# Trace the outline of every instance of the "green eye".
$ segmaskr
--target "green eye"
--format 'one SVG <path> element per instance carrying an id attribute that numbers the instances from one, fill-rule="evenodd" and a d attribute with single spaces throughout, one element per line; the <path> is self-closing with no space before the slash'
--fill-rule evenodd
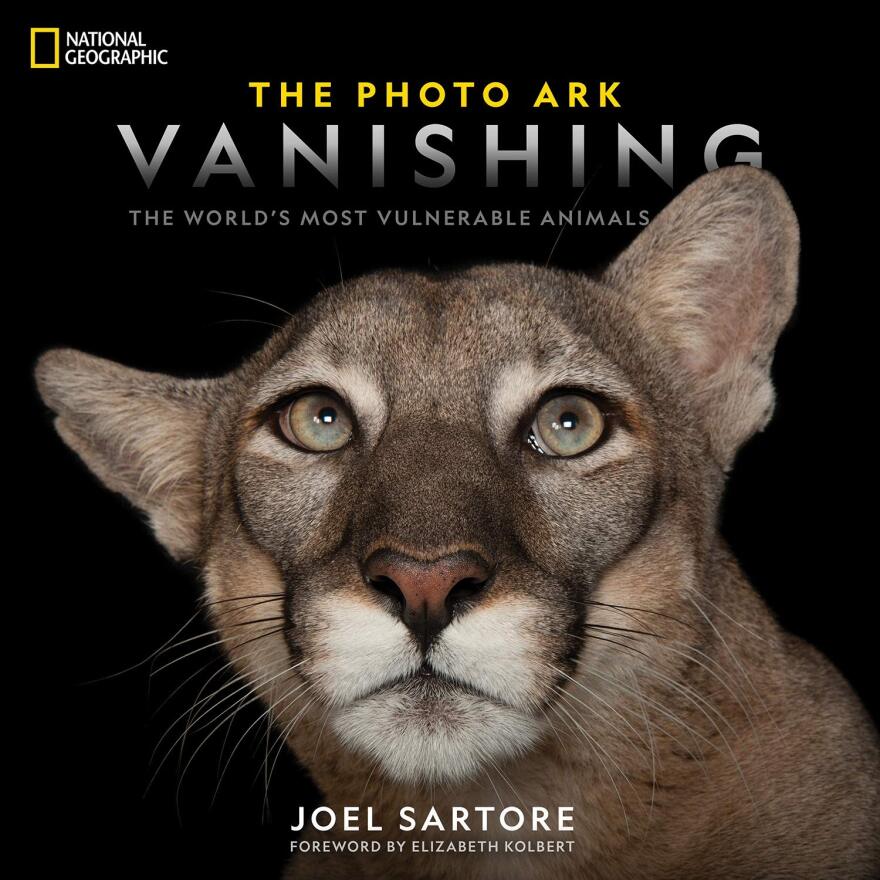
<path id="1" fill-rule="evenodd" d="M 568 393 L 557 395 L 544 402 L 538 410 L 528 436 L 529 445 L 539 453 L 557 457 L 568 457 L 580 454 L 595 446 L 604 433 L 605 421 L 601 411 L 595 403 L 587 397 L 579 394 Z"/>
<path id="2" fill-rule="evenodd" d="M 323 452 L 338 450 L 347 444 L 351 438 L 353 429 L 353 419 L 347 407 L 334 395 L 322 392 L 305 393 L 294 400 L 279 413 L 279 426 L 284 436 L 291 444 L 308 451 Z"/>

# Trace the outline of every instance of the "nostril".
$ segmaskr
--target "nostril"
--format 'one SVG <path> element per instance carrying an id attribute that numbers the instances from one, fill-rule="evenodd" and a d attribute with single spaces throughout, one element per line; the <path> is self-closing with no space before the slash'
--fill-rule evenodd
<path id="1" fill-rule="evenodd" d="M 450 609 L 460 602 L 464 601 L 474 596 L 483 590 L 487 584 L 488 578 L 467 577 L 460 580 L 453 586 L 446 598 L 446 604 Z"/>
<path id="2" fill-rule="evenodd" d="M 387 576 L 378 575 L 376 576 L 366 576 L 366 581 L 373 589 L 397 602 L 402 607 L 405 603 L 405 598 L 403 593 L 393 579 Z"/>

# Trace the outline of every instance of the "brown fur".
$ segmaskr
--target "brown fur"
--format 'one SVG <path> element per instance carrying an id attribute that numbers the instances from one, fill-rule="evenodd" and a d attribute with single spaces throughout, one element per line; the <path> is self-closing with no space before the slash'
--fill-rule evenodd
<path id="1" fill-rule="evenodd" d="M 769 174 L 737 166 L 711 173 L 693 184 L 642 233 L 600 279 L 526 265 L 481 266 L 433 278 L 405 272 L 378 272 L 320 295 L 236 372 L 215 381 L 189 381 L 144 374 L 75 351 L 49 351 L 36 367 L 39 387 L 63 438 L 105 482 L 149 514 L 159 540 L 178 558 L 197 559 L 204 574 L 208 612 L 239 672 L 273 709 L 273 718 L 333 806 L 374 805 L 392 837 L 399 806 L 504 805 L 575 806 L 574 852 L 539 856 L 301 856 L 290 877 L 575 878 L 869 878 L 879 869 L 880 759 L 876 732 L 851 689 L 824 657 L 778 627 L 716 532 L 717 508 L 736 450 L 771 417 L 774 397 L 769 372 L 774 345 L 795 304 L 798 227 L 785 193 Z M 490 587 L 463 608 L 423 658 L 395 617 L 396 607 L 365 584 L 358 566 L 375 548 L 401 549 L 422 560 L 467 546 L 498 565 Z M 572 460 L 537 456 L 523 441 L 536 402 L 552 387 L 584 388 L 607 406 L 608 436 L 595 450 Z M 350 446 L 321 456 L 292 449 L 273 431 L 272 412 L 285 396 L 315 386 L 329 386 L 352 407 L 358 426 Z M 420 662 L 432 668 L 428 681 L 414 673 Z M 248 597 L 278 596 L 258 606 Z"/>

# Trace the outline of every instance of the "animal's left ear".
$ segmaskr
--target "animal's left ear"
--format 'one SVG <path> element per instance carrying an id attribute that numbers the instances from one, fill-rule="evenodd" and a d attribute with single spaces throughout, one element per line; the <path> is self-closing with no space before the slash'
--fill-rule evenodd
<path id="1" fill-rule="evenodd" d="M 729 468 L 740 445 L 767 423 L 772 412 L 774 397 L 769 368 L 777 338 L 794 308 L 797 279 L 799 237 L 797 220 L 783 188 L 769 173 L 747 166 L 732 166 L 703 175 L 664 209 L 608 269 L 602 280 L 636 299 L 635 307 L 650 332 L 671 348 L 709 437 L 713 453 L 723 468 Z"/>
<path id="2" fill-rule="evenodd" d="M 148 515 L 156 536 L 176 559 L 191 559 L 197 554 L 202 533 L 204 441 L 208 417 L 220 396 L 222 380 L 184 380 L 160 374 L 143 372 L 71 349 L 55 349 L 41 356 L 35 371 L 38 388 L 44 401 L 56 413 L 55 426 L 63 440 L 107 487 L 125 496 L 130 502 Z"/>

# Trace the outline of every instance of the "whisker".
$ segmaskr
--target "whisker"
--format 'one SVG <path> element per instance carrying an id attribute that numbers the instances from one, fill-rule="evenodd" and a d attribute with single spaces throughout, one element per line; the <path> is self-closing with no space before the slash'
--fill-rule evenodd
<path id="1" fill-rule="evenodd" d="M 198 754 L 211 738 L 223 727 L 224 721 L 214 727 L 205 737 L 195 750 L 179 776 L 175 797 L 175 802 L 177 806 L 178 816 L 180 815 L 179 800 L 180 793 L 186 773 Z M 251 724 L 242 736 L 242 740 L 249 733 L 251 729 L 263 719 L 271 709 L 271 708 L 260 715 L 256 721 Z M 229 764 L 241 740 L 240 740 L 233 749 L 224 769 L 224 773 Z M 222 775 L 215 792 L 215 797 L 223 778 Z M 284 672 L 289 672 L 292 670 L 288 669 Z M 256 693 L 255 698 L 260 697 Z"/>
<path id="2" fill-rule="evenodd" d="M 701 740 L 713 750 L 720 752 L 720 748 L 705 736 L 691 726 L 668 708 L 647 696 L 643 696 L 646 703 L 685 730 L 696 740 Z M 606 675 L 593 668 L 583 667 L 584 672 L 607 682 L 634 696 L 638 696 L 638 694 L 618 679 Z M 693 756 L 692 752 L 677 739 L 670 735 L 671 738 L 687 752 Z"/>
<path id="3" fill-rule="evenodd" d="M 659 677 L 675 690 L 680 693 L 701 711 L 713 726 L 724 744 L 750 798 L 754 807 L 757 806 L 741 766 L 730 743 L 717 723 L 699 703 L 705 704 L 721 719 L 734 735 L 738 733 L 732 726 L 727 718 L 712 704 L 696 692 L 661 674 L 655 669 L 645 669 L 644 672 L 655 677 Z"/>
<path id="4" fill-rule="evenodd" d="M 277 329 L 282 329 L 282 325 L 262 320 L 241 318 L 237 318 L 233 319 L 224 319 L 211 322 L 213 326 L 234 323 L 245 323 L 268 326 Z"/>
<path id="5" fill-rule="evenodd" d="M 609 778 L 620 803 L 623 812 L 627 835 L 630 835 L 629 819 L 623 799 L 619 789 L 610 771 L 598 751 L 594 742 L 578 723 L 572 717 L 572 721 L 580 731 L 584 739 L 590 746 L 595 756 L 599 761 Z M 570 713 L 561 705 L 557 706 L 553 705 L 551 709 L 558 714 L 560 710 L 571 718 Z"/>
<path id="6" fill-rule="evenodd" d="M 222 656 L 212 658 L 188 676 L 169 692 L 152 713 L 151 718 L 154 719 L 160 714 L 162 709 L 172 700 L 174 696 L 178 693 L 195 678 L 213 664 L 222 659 Z M 232 665 L 233 661 L 230 660 L 223 664 L 222 670 Z"/>
<path id="7" fill-rule="evenodd" d="M 505 808 L 505 803 L 500 794 L 487 768 L 484 774 L 488 780 L 497 798 L 499 805 L 502 810 Z M 485 756 L 485 751 L 481 749 L 480 754 L 481 758 Z"/>
<path id="8" fill-rule="evenodd" d="M 748 709 L 728 682 L 717 673 L 708 665 L 686 651 L 690 651 L 699 654 L 723 671 L 723 667 L 703 652 L 691 645 L 676 642 L 676 644 L 683 644 L 687 650 L 679 650 L 670 643 L 663 645 L 662 649 L 676 654 L 698 665 L 719 682 L 724 689 L 731 695 L 743 713 L 757 738 L 758 734 L 750 707 Z M 744 694 L 744 698 L 748 702 L 748 697 Z"/>
<path id="9" fill-rule="evenodd" d="M 306 683 L 302 683 L 295 688 L 287 691 L 277 700 L 272 702 L 268 708 L 247 728 L 238 740 L 231 751 L 215 788 L 215 796 L 221 786 L 226 773 L 236 752 L 250 731 L 265 718 L 270 717 L 275 707 L 282 701 L 290 698 L 290 696 L 301 692 L 303 688 L 311 688 L 315 686 Z"/>
<path id="10" fill-rule="evenodd" d="M 223 624 L 224 627 L 229 628 L 234 628 L 253 625 L 261 623 L 269 623 L 287 619 L 285 615 L 275 615 L 271 617 L 248 620 L 227 624 Z"/>
<path id="11" fill-rule="evenodd" d="M 209 600 L 206 598 L 200 600 L 200 605 L 205 607 L 233 602 L 239 602 L 254 599 L 260 600 L 264 599 L 268 601 L 274 599 L 279 600 L 283 600 L 284 596 L 280 593 L 272 593 L 270 594 L 253 594 L 238 596 L 226 597 L 218 599 Z M 255 602 L 254 605 L 264 604 L 261 602 Z M 245 607 L 251 607 L 250 605 Z"/>
<path id="12" fill-rule="evenodd" d="M 589 639 L 606 642 L 634 653 L 638 654 L 648 659 L 652 659 L 647 653 L 626 643 L 619 642 L 613 639 L 597 635 L 593 633 L 586 633 L 582 635 L 571 634 L 573 637 L 582 641 Z"/>
<path id="13" fill-rule="evenodd" d="M 339 270 L 340 284 L 344 292 L 345 289 L 345 285 L 341 260 L 341 257 L 337 241 L 335 236 L 332 236 L 332 240 Z"/>
<path id="14" fill-rule="evenodd" d="M 588 599 L 580 601 L 567 596 L 565 600 L 577 604 L 592 605 L 592 606 L 608 608 L 621 612 L 635 612 L 649 614 L 667 619 L 675 622 L 689 629 L 695 629 L 693 625 L 677 617 L 666 612 L 645 608 L 612 603 L 607 603 L 592 599 Z M 641 626 L 645 626 L 643 622 L 639 620 L 635 618 Z"/>
<path id="15" fill-rule="evenodd" d="M 232 643 L 235 641 L 234 637 L 222 637 L 207 645 L 203 645 L 188 652 L 167 662 L 150 673 L 151 678 L 168 668 L 192 656 L 201 652 L 220 645 Z M 254 638 L 232 644 L 232 648 L 236 650 L 241 648 L 258 638 L 263 638 L 288 628 L 286 623 L 283 627 L 266 632 Z M 264 621 L 253 621 L 252 623 L 266 622 Z M 246 622 L 245 625 L 252 622 Z"/>
<path id="16" fill-rule="evenodd" d="M 590 177 L 577 197 L 572 207 L 572 212 L 576 209 L 587 190 L 593 182 L 601 166 L 601 162 L 593 171 Z M 545 262 L 544 267 L 548 266 L 563 235 L 564 231 L 568 228 L 568 224 L 563 223 L 556 238 Z"/>
<path id="17" fill-rule="evenodd" d="M 626 726 L 636 735 L 643 744 L 648 744 L 635 728 L 617 709 L 594 692 L 568 674 L 554 666 L 550 665 L 547 667 L 582 689 L 590 696 L 602 703 L 621 719 Z M 603 720 L 619 733 L 619 729 L 614 726 L 606 719 L 582 701 L 577 700 L 583 705 Z"/>
<path id="18" fill-rule="evenodd" d="M 655 802 L 657 778 L 657 764 L 655 743 L 647 711 L 635 671 L 631 671 L 635 689 L 639 694 L 639 700 L 641 711 L 643 716 L 650 745 L 651 765 L 651 773 L 652 785 L 648 819 L 648 825 L 650 825 L 652 819 Z"/>
<path id="19" fill-rule="evenodd" d="M 568 750 L 566 745 L 562 739 L 559 732 L 547 714 L 543 706 L 540 706 L 539 709 L 559 742 L 562 749 L 565 754 L 568 754 Z"/>
<path id="20" fill-rule="evenodd" d="M 313 761 L 317 760 L 317 754 L 321 739 L 328 719 L 332 709 L 332 704 L 328 704 L 323 716 L 321 726 L 318 734 L 313 752 Z"/>
<path id="21" fill-rule="evenodd" d="M 175 799 L 180 817 L 179 806 L 179 795 L 184 776 L 198 754 L 215 733 L 223 727 L 227 720 L 243 707 L 261 699 L 261 691 L 274 680 L 284 675 L 292 673 L 299 664 L 286 667 L 275 675 L 266 674 L 259 677 L 256 683 L 245 680 L 243 685 L 225 697 L 208 712 L 214 711 L 242 690 L 250 689 L 244 696 L 245 703 L 239 702 L 229 715 L 229 710 L 224 709 L 218 713 L 221 717 L 195 750 L 193 754 L 180 773 Z M 185 730 L 168 749 L 152 776 L 144 793 L 146 796 L 164 765 L 179 743 L 185 739 L 191 727 L 198 723 L 200 719 L 205 717 L 208 713 L 201 713 L 192 723 L 188 722 Z M 204 700 L 209 700 L 224 689 L 241 681 L 245 677 L 240 675 Z M 202 729 L 212 722 L 206 722 L 196 729 Z"/>
<path id="22" fill-rule="evenodd" d="M 638 630 L 610 625 L 594 623 L 587 621 L 584 625 L 588 627 L 614 631 L 624 633 L 649 636 L 660 639 L 664 639 L 667 637 L 652 631 Z"/>
<path id="23" fill-rule="evenodd" d="M 697 595 L 721 614 L 752 637 L 766 644 L 768 640 L 744 624 L 734 618 L 723 609 L 706 596 L 702 591 L 691 586 L 686 588 Z"/>
<path id="24" fill-rule="evenodd" d="M 224 697 L 216 706 L 223 705 L 227 700 L 243 690 L 253 686 L 243 674 L 233 674 L 230 680 L 206 696 L 200 697 L 209 683 L 224 671 L 226 667 L 222 667 L 215 671 L 202 686 L 197 695 L 195 702 L 172 722 L 156 743 L 150 756 L 149 763 L 153 762 L 160 747 L 167 737 L 172 734 L 178 724 L 185 721 L 187 725 L 198 722 L 198 716 L 193 723 L 193 713 L 202 703 L 206 703 L 220 695 L 226 689 L 239 685 L 237 689 Z M 169 749 L 169 754 L 180 740 L 178 738 Z M 231 665 L 232 661 L 226 665 Z"/>
<path id="25" fill-rule="evenodd" d="M 208 289 L 208 292 L 248 300 L 262 304 L 274 309 L 290 317 L 293 317 L 293 313 L 276 304 L 269 301 L 252 296 L 233 292 L 215 289 Z"/>
<path id="26" fill-rule="evenodd" d="M 197 611 L 164 643 L 149 655 L 140 661 L 128 667 L 116 672 L 107 675 L 76 683 L 80 686 L 92 684 L 107 681 L 133 671 L 143 666 L 151 661 L 161 651 L 168 645 L 172 643 L 192 622 L 198 618 L 200 612 Z"/>
<path id="27" fill-rule="evenodd" d="M 319 697 L 315 696 L 310 699 L 299 711 L 292 721 L 279 737 L 273 747 L 275 753 L 272 765 L 265 777 L 264 804 L 264 812 L 268 807 L 268 793 L 274 771 L 281 754 L 283 753 L 285 744 L 288 738 L 291 734 L 299 721 L 305 714 L 309 708 Z M 268 763 L 269 752 L 267 752 L 266 760 Z M 327 711 L 328 715 L 331 707 L 328 705 Z M 310 688 L 303 695 L 309 692 Z"/>
<path id="28" fill-rule="evenodd" d="M 488 753 L 484 753 L 484 759 L 488 761 L 507 785 L 525 811 L 529 810 L 519 793 L 505 773 L 501 769 L 495 760 Z"/>
<path id="29" fill-rule="evenodd" d="M 162 743 L 173 731 L 177 724 L 188 718 L 186 728 L 183 732 L 171 745 L 156 770 L 147 787 L 147 792 L 153 783 L 160 769 L 173 752 L 175 748 L 185 737 L 190 726 L 197 724 L 212 711 L 214 711 L 243 690 L 254 690 L 254 699 L 258 699 L 260 688 L 277 678 L 292 671 L 297 666 L 292 666 L 273 676 L 271 672 L 260 675 L 255 683 L 250 681 L 242 674 L 237 674 L 228 682 L 207 696 L 199 699 L 196 704 L 178 717 L 170 726 L 156 744 L 150 758 L 150 764 L 154 761 L 157 752 Z M 215 698 L 226 689 L 239 685 L 235 690 L 225 696 L 211 709 L 206 712 L 201 712 L 193 719 L 193 710 L 202 703 L 206 703 Z M 205 683 L 200 694 L 211 680 L 220 672 L 216 673 Z M 222 710 L 221 714 L 227 710 Z"/>
<path id="30" fill-rule="evenodd" d="M 725 638 L 705 611 L 696 601 L 692 596 L 687 596 L 689 600 L 694 607 L 704 618 L 724 647 L 726 651 L 745 679 L 760 702 L 762 707 L 770 720 L 776 726 L 777 732 L 781 734 L 779 727 L 761 695 L 755 687 L 747 673 Z"/>
<path id="31" fill-rule="evenodd" d="M 370 771 L 367 777 L 358 802 L 363 803 L 367 789 L 375 771 L 375 770 L 379 765 L 381 758 L 377 756 L 373 761 Z"/>

